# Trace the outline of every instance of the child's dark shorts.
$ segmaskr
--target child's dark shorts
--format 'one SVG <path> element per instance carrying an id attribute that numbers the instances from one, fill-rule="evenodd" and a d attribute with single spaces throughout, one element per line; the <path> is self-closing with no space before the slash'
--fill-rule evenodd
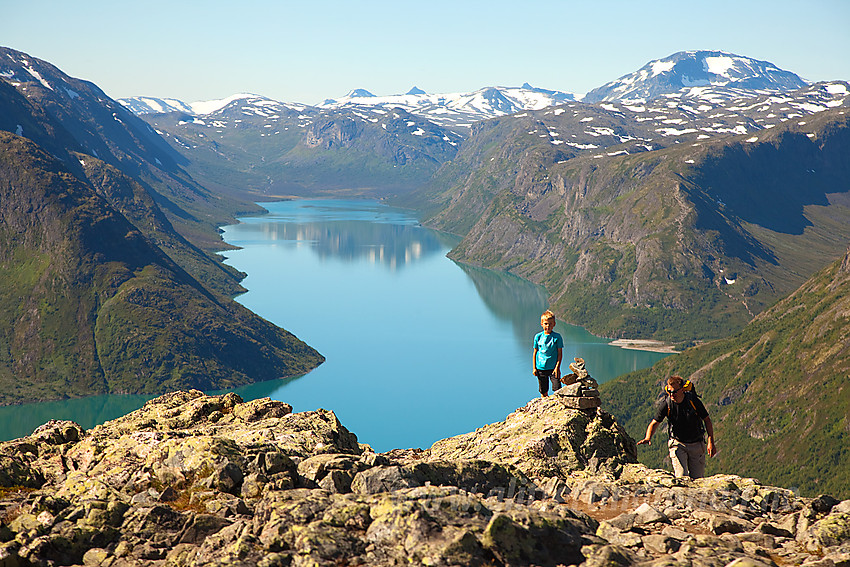
<path id="1" fill-rule="evenodd" d="M 550 381 L 553 392 L 561 388 L 561 381 L 554 376 L 554 369 L 550 370 L 546 370 L 536 369 L 536 375 L 538 379 L 539 387 L 539 392 L 544 395 L 548 393 Z"/>

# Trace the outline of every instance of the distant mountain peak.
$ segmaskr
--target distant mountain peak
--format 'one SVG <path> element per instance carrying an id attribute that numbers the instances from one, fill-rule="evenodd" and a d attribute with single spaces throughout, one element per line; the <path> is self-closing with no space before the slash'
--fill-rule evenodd
<path id="1" fill-rule="evenodd" d="M 685 89 L 704 88 L 728 92 L 730 98 L 748 92 L 752 94 L 787 91 L 804 87 L 808 84 L 796 74 L 780 69 L 772 63 L 758 60 L 723 51 L 700 50 L 696 51 L 681 51 L 664 58 L 651 61 L 636 71 L 591 91 L 583 98 L 584 102 L 592 102 L 641 99 L 647 100 L 668 94 L 677 93 Z"/>
<path id="2" fill-rule="evenodd" d="M 202 116 L 212 114 L 221 110 L 236 102 L 241 101 L 249 105 L 258 106 L 276 104 L 282 104 L 267 97 L 250 93 L 238 93 L 221 99 L 217 99 L 187 103 L 177 99 L 138 96 L 119 99 L 120 103 L 137 115 L 154 114 L 160 114 L 178 112 L 194 116 Z"/>
<path id="3" fill-rule="evenodd" d="M 328 99 L 318 104 L 319 109 L 337 109 L 347 107 L 356 107 L 360 109 L 395 109 L 400 108 L 412 114 L 424 117 L 438 125 L 449 128 L 456 132 L 467 131 L 473 122 L 526 110 L 536 110 L 576 100 L 575 94 L 537 88 L 489 86 L 472 92 L 450 93 L 426 93 L 415 87 L 403 95 L 375 96 L 370 94 L 357 96 L 349 95 L 339 99 Z"/>
<path id="4" fill-rule="evenodd" d="M 353 98 L 372 97 L 377 96 L 365 89 L 359 88 L 353 90 L 346 94 L 346 98 Z"/>
<path id="5" fill-rule="evenodd" d="M 567 96 L 563 96 L 567 93 L 565 93 L 558 91 L 546 89 L 538 87 L 535 87 L 526 82 L 519 88 L 521 89 L 537 93 L 549 95 L 563 102 L 569 100 L 575 100 L 575 95 Z"/>

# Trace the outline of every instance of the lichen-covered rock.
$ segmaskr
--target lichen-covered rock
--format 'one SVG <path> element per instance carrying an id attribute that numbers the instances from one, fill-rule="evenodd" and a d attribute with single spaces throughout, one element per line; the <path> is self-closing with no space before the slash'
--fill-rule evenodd
<path id="1" fill-rule="evenodd" d="M 574 409 L 566 403 L 568 396 L 550 396 L 533 400 L 507 417 L 506 421 L 484 426 L 470 433 L 438 441 L 429 449 L 427 458 L 448 460 L 473 458 L 497 462 L 513 466 L 532 478 L 565 477 L 572 472 L 586 468 L 615 470 L 624 464 L 637 462 L 636 444 L 610 414 L 598 409 L 587 411 Z"/>
<path id="2" fill-rule="evenodd" d="M 831 514 L 813 524 L 809 529 L 805 536 L 805 545 L 810 551 L 817 552 L 826 547 L 837 546 L 850 542 L 850 513 L 839 513 L 835 514 Z"/>
<path id="3" fill-rule="evenodd" d="M 44 484 L 45 480 L 38 470 L 35 470 L 20 458 L 13 455 L 6 455 L 0 454 L 0 487 L 22 487 L 37 488 Z"/>
<path id="4" fill-rule="evenodd" d="M 847 506 L 825 495 L 815 499 L 798 498 L 792 492 L 729 474 L 692 481 L 634 463 L 634 444 L 609 415 L 598 410 L 576 411 L 552 397 L 534 401 L 499 423 L 438 443 L 428 450 L 396 450 L 376 455 L 327 410 L 293 413 L 287 404 L 266 399 L 244 403 L 237 395 L 209 396 L 192 390 L 161 396 L 129 415 L 86 431 L 70 422 L 50 422 L 26 438 L 0 444 L 0 567 L 31 565 L 98 565 L 107 567 L 294 566 L 356 565 L 515 566 L 606 565 L 760 566 L 781 564 L 847 565 L 850 549 Z"/>
<path id="5" fill-rule="evenodd" d="M 34 430 L 30 437 L 36 442 L 42 442 L 54 445 L 60 445 L 79 441 L 85 434 L 84 430 L 77 424 L 71 421 L 51 420 Z"/>
<path id="6" fill-rule="evenodd" d="M 472 492 L 488 495 L 499 494 L 504 497 L 508 493 L 512 497 L 516 492 L 517 485 L 528 484 L 527 480 L 520 472 L 496 463 L 477 459 L 473 460 L 418 462 L 412 464 L 377 466 L 356 474 L 351 489 L 362 494 L 372 494 L 429 485 L 440 486 L 454 486 Z"/>

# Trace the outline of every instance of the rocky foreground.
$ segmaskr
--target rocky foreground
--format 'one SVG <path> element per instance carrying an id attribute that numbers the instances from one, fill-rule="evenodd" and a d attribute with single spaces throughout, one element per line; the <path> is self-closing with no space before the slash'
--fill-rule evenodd
<path id="1" fill-rule="evenodd" d="M 133 566 L 256 565 L 265 567 L 295 565 L 651 565 L 750 566 L 775 565 L 850 566 L 850 501 L 839 502 L 829 497 L 799 498 L 791 490 L 761 485 L 755 480 L 725 474 L 690 482 L 637 464 L 635 443 L 609 414 L 597 408 L 573 409 L 574 401 L 562 394 L 533 400 L 500 422 L 436 444 L 428 450 L 397 450 L 378 455 L 360 442 L 327 410 L 293 413 L 287 404 L 267 399 L 244 402 L 235 394 L 213 397 L 192 390 L 161 396 L 129 415 L 85 431 L 72 422 L 50 422 L 25 438 L 0 444 L 0 566 L 50 565 Z"/>

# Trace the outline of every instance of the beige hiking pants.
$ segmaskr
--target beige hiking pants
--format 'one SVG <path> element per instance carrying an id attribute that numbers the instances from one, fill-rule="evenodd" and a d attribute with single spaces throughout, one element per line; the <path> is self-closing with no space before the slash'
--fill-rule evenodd
<path id="1" fill-rule="evenodd" d="M 700 441 L 692 443 L 684 443 L 672 438 L 668 441 L 669 452 L 675 476 L 678 477 L 702 478 L 705 474 L 706 458 L 706 447 L 704 442 Z"/>

